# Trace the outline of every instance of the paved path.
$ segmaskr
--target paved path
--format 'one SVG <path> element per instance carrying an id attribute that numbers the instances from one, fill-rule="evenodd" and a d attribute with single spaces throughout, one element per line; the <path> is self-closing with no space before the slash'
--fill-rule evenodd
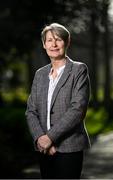
<path id="1" fill-rule="evenodd" d="M 105 135 L 99 135 L 92 145 L 91 149 L 87 152 L 86 153 L 84 161 L 83 169 L 82 174 L 82 179 L 113 179 L 113 132 L 110 133 Z M 25 178 L 38 178 L 40 177 L 40 173 L 39 170 L 38 165 L 32 165 L 34 166 L 24 170 Z"/>
<path id="2" fill-rule="evenodd" d="M 83 178 L 92 179 L 113 179 L 113 132 L 112 132 L 105 135 L 100 134 L 92 145 L 91 149 L 86 154 L 84 163 L 83 172 Z"/>

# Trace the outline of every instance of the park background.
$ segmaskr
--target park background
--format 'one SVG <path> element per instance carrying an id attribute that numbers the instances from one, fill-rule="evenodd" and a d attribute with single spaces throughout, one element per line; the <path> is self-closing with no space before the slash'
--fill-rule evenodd
<path id="1" fill-rule="evenodd" d="M 0 178 L 31 178 L 38 177 L 26 169 L 38 164 L 37 154 L 34 152 L 34 148 L 32 143 L 32 139 L 28 129 L 25 117 L 26 103 L 30 90 L 35 71 L 41 67 L 49 63 L 49 60 L 42 46 L 40 34 L 43 27 L 48 24 L 53 22 L 57 22 L 62 24 L 70 30 L 72 38 L 70 47 L 67 54 L 74 60 L 86 63 L 88 67 L 91 81 L 91 95 L 86 118 L 86 124 L 92 143 L 94 143 L 99 135 L 102 134 L 112 133 L 113 129 L 113 49 L 113 0 L 107 0 L 43 0 L 39 1 L 33 0 L 5 0 L 0 2 Z"/>

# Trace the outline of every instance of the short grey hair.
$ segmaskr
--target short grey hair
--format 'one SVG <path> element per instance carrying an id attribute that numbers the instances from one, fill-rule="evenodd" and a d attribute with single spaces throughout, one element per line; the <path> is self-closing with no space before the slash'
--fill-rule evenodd
<path id="1" fill-rule="evenodd" d="M 53 23 L 44 27 L 41 33 L 41 38 L 43 43 L 45 43 L 46 39 L 46 34 L 49 30 L 50 31 L 54 34 L 54 33 L 58 36 L 64 41 L 66 47 L 67 45 L 68 47 L 68 44 L 70 40 L 70 33 L 68 29 L 64 26 L 58 23 Z"/>

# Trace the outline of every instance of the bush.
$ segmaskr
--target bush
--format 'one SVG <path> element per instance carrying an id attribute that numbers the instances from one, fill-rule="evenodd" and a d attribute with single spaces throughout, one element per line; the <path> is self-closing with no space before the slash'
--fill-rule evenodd
<path id="1" fill-rule="evenodd" d="M 34 150 L 31 137 L 29 132 L 25 117 L 25 108 L 8 107 L 6 108 L 1 108 L 0 111 L 0 115 L 1 119 L 0 124 L 0 145 L 1 143 L 0 152 L 0 160 L 1 158 L 0 167 L 1 171 L 0 176 L 3 176 L 1 178 L 17 178 L 20 176 L 22 169 L 29 165 L 33 160 L 34 162 Z"/>
<path id="2" fill-rule="evenodd" d="M 91 136 L 95 135 L 101 132 L 105 127 L 105 125 L 108 119 L 108 115 L 107 111 L 103 108 L 98 108 L 100 109 L 96 110 L 93 108 L 89 108 L 87 112 L 85 120 L 86 122 L 86 126 L 88 131 Z"/>

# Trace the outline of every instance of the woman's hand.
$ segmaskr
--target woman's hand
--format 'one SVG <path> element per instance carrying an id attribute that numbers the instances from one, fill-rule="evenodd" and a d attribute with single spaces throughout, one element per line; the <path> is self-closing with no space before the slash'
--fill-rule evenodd
<path id="1" fill-rule="evenodd" d="M 54 155 L 56 153 L 56 149 L 55 146 L 51 146 L 48 151 L 47 153 L 50 155 Z"/>
<path id="2" fill-rule="evenodd" d="M 37 146 L 40 151 L 41 152 L 42 152 L 46 153 L 50 147 L 51 147 L 52 143 L 51 139 L 46 135 L 43 135 L 39 137 L 37 141 Z"/>

